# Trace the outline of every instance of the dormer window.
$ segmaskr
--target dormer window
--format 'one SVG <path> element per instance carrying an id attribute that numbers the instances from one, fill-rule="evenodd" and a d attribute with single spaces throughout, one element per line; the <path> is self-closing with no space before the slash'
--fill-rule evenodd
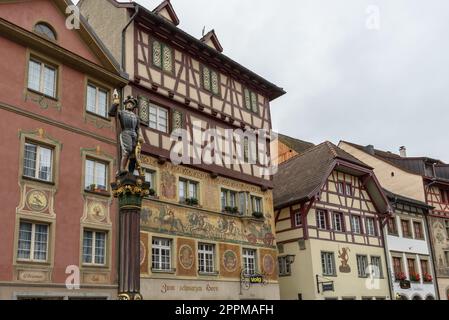
<path id="1" fill-rule="evenodd" d="M 51 40 L 55 41 L 57 40 L 56 33 L 52 27 L 46 23 L 40 22 L 36 24 L 34 28 L 34 32 Z"/>

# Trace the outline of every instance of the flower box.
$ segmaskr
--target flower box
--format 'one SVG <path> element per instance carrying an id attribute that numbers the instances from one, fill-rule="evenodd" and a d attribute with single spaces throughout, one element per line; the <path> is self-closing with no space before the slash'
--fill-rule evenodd
<path id="1" fill-rule="evenodd" d="M 396 281 L 405 281 L 407 278 L 404 272 L 399 272 L 395 274 L 395 277 Z"/>

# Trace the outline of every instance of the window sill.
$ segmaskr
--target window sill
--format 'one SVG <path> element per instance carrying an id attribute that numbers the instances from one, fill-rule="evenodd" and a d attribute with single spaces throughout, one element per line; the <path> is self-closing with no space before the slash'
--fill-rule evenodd
<path id="1" fill-rule="evenodd" d="M 91 264 L 82 264 L 82 268 L 85 269 L 92 269 L 97 270 L 104 269 L 108 269 L 108 266 L 107 265 Z"/>
<path id="2" fill-rule="evenodd" d="M 218 271 L 212 272 L 204 272 L 198 271 L 198 275 L 203 276 L 212 277 L 216 277 L 220 274 L 219 273 Z"/>
<path id="3" fill-rule="evenodd" d="M 85 188 L 84 192 L 90 194 L 106 197 L 111 197 L 111 194 L 107 191 L 96 191 L 86 190 Z"/>
<path id="4" fill-rule="evenodd" d="M 86 110 L 86 114 L 100 119 L 108 122 L 111 122 L 111 119 L 101 115 L 95 113 L 90 111 Z"/>
<path id="5" fill-rule="evenodd" d="M 165 270 L 151 269 L 151 272 L 154 274 L 174 274 L 176 273 L 176 269 Z"/>
<path id="6" fill-rule="evenodd" d="M 40 96 L 51 100 L 57 102 L 59 101 L 59 98 L 57 97 L 53 97 L 45 94 L 41 92 L 37 91 L 33 89 L 27 88 L 28 92 L 39 95 Z"/>
<path id="7" fill-rule="evenodd" d="M 337 277 L 337 274 L 322 274 L 322 277 Z"/>
<path id="8" fill-rule="evenodd" d="M 53 186 L 56 184 L 52 181 L 48 181 L 42 180 L 35 178 L 24 176 L 22 176 L 23 181 L 24 180 L 26 180 L 30 181 L 44 184 Z"/>
<path id="9" fill-rule="evenodd" d="M 279 277 L 289 277 L 292 275 L 290 274 L 283 274 L 281 275 L 280 273 Z"/>
<path id="10" fill-rule="evenodd" d="M 21 265 L 40 266 L 50 267 L 51 265 L 51 263 L 47 261 L 40 261 L 28 260 L 22 259 L 18 259 L 17 258 L 16 263 Z"/>

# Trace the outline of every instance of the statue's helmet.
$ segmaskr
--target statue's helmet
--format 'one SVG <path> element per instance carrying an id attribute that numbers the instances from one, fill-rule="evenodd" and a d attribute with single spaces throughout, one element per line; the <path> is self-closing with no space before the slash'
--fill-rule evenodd
<path id="1" fill-rule="evenodd" d="M 132 96 L 128 96 L 126 100 L 124 102 L 125 107 L 128 103 L 132 103 L 133 105 L 133 109 L 137 108 L 138 104 L 138 103 L 137 99 Z"/>

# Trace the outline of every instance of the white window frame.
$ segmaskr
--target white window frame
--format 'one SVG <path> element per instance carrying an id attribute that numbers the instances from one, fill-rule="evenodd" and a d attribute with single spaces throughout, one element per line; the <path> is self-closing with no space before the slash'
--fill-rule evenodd
<path id="1" fill-rule="evenodd" d="M 33 222 L 27 221 L 22 219 L 19 223 L 19 232 L 17 240 L 18 241 L 17 252 L 17 261 L 32 262 L 37 262 L 44 263 L 48 261 L 49 257 L 49 251 L 50 229 L 50 225 L 45 223 Z M 31 224 L 32 227 L 31 232 L 31 237 L 29 254 L 29 258 L 19 258 L 19 244 L 21 240 L 20 237 L 20 225 L 23 224 Z M 45 254 L 46 258 L 42 260 L 42 259 L 35 259 L 36 251 L 35 253 L 36 233 L 36 226 L 38 225 L 47 227 L 47 236 L 46 241 Z"/>
<path id="2" fill-rule="evenodd" d="M 86 266 L 106 266 L 107 264 L 107 259 L 108 237 L 108 232 L 106 231 L 98 230 L 86 229 L 88 228 L 84 229 L 83 230 L 82 254 L 82 264 Z M 97 263 L 96 260 L 97 256 L 96 252 L 97 246 L 96 239 L 97 241 L 97 234 L 101 234 L 99 233 L 104 234 L 104 246 L 103 250 L 104 254 L 103 259 L 104 263 Z M 85 233 L 88 232 L 92 232 L 91 255 L 90 253 L 91 262 L 85 262 L 84 244 L 85 238 Z"/>
<path id="3" fill-rule="evenodd" d="M 199 273 L 212 274 L 214 274 L 216 269 L 215 264 L 215 244 L 199 243 L 198 246 L 198 267 Z M 210 265 L 207 264 L 208 260 L 210 263 Z"/>
<path id="4" fill-rule="evenodd" d="M 181 201 L 185 201 L 188 199 L 194 198 L 198 200 L 199 202 L 199 182 L 192 180 L 191 180 L 184 178 L 179 178 L 178 182 L 178 186 L 179 200 Z M 195 196 L 190 196 L 190 191 L 191 185 L 193 185 Z M 181 189 L 183 189 L 183 194 L 181 194 Z M 183 184 L 183 188 L 180 187 L 181 184 Z"/>
<path id="5" fill-rule="evenodd" d="M 333 252 L 328 252 L 322 251 L 321 254 L 321 258 L 322 272 L 323 276 L 335 276 L 336 274 L 335 261 L 335 256 Z"/>
<path id="6" fill-rule="evenodd" d="M 251 198 L 251 208 L 253 213 L 257 212 L 259 213 L 263 213 L 263 198 L 261 197 L 252 195 Z M 256 204 L 259 203 L 259 205 Z"/>
<path id="7" fill-rule="evenodd" d="M 57 86 L 58 84 L 58 67 L 44 62 L 39 59 L 34 57 L 30 57 L 28 65 L 28 70 L 27 89 L 38 92 L 44 95 L 55 99 L 57 98 L 58 90 Z M 30 72 L 31 62 L 33 62 L 40 65 L 39 85 L 39 89 L 31 88 L 30 83 Z M 45 69 L 49 69 L 54 71 L 53 87 L 54 91 L 52 95 L 45 93 Z"/>
<path id="8" fill-rule="evenodd" d="M 145 181 L 149 183 L 150 183 L 150 188 L 156 191 L 157 191 L 156 185 L 157 177 L 157 171 L 152 169 L 146 168 L 144 168 L 145 177 Z M 150 181 L 148 181 L 148 176 L 150 177 Z"/>
<path id="9" fill-rule="evenodd" d="M 165 133 L 169 133 L 169 119 L 170 113 L 168 109 L 154 104 L 150 104 L 149 106 L 148 113 L 148 126 L 152 129 L 161 132 Z M 159 121 L 164 119 L 160 116 L 164 113 L 165 113 L 165 124 Z M 152 115 L 156 117 L 156 121 L 152 121 L 151 118 Z M 164 127 L 165 125 L 165 130 L 160 127 Z"/>
<path id="10" fill-rule="evenodd" d="M 327 219 L 327 212 L 324 210 L 317 210 L 317 225 L 318 229 L 323 230 L 328 230 Z M 322 223 L 322 222 L 324 222 L 324 228 Z M 325 220 L 322 220 L 323 219 Z"/>
<path id="11" fill-rule="evenodd" d="M 104 183 L 105 183 L 104 187 L 105 187 L 104 191 L 108 191 L 109 190 L 108 183 L 109 179 L 108 175 L 109 169 L 109 163 L 105 161 L 92 158 L 89 157 L 85 159 L 85 163 L 84 182 L 84 189 L 90 191 L 95 191 L 93 190 L 89 190 L 90 185 L 87 185 L 87 164 L 89 161 L 94 163 L 93 172 L 93 184 L 98 187 L 97 183 L 96 182 L 97 178 L 96 173 L 96 167 L 98 163 L 101 164 L 105 165 L 105 179 Z"/>
<path id="12" fill-rule="evenodd" d="M 356 260 L 358 272 L 358 277 L 362 278 L 366 278 L 370 275 L 367 273 L 368 263 L 368 257 L 365 255 L 356 255 Z"/>
<path id="13" fill-rule="evenodd" d="M 361 217 L 357 215 L 352 215 L 350 219 L 351 221 L 351 229 L 354 234 L 362 234 L 361 223 Z M 355 221 L 358 221 L 358 226 L 357 228 L 355 224 Z M 357 229 L 358 228 L 358 231 Z"/>
<path id="14" fill-rule="evenodd" d="M 24 147 L 23 160 L 23 176 L 26 177 L 46 182 L 53 182 L 53 169 L 54 163 L 53 165 L 54 153 L 54 148 L 49 147 L 41 145 L 41 144 L 29 141 L 25 141 Z M 26 151 L 25 150 L 27 145 L 34 146 L 36 147 L 36 152 L 35 167 L 34 169 L 35 173 L 34 177 L 26 175 L 25 172 Z M 42 149 L 49 150 L 51 155 L 50 162 L 49 179 L 46 180 L 44 179 L 39 178 L 40 170 L 40 154 Z"/>
<path id="15" fill-rule="evenodd" d="M 334 231 L 340 232 L 344 232 L 344 214 L 340 212 L 333 212 L 333 219 L 334 227 Z M 340 228 L 337 228 L 337 223 L 338 221 L 339 227 Z M 342 219 L 339 219 L 337 220 L 337 217 Z"/>
<path id="16" fill-rule="evenodd" d="M 375 223 L 376 223 L 374 218 L 370 217 L 368 217 L 365 219 L 366 223 L 366 231 L 367 235 L 374 236 L 376 236 L 376 230 Z"/>
<path id="17" fill-rule="evenodd" d="M 288 261 L 287 256 L 283 256 L 285 257 L 280 257 L 278 258 L 279 270 L 279 276 L 290 276 L 291 274 L 291 265 Z"/>
<path id="18" fill-rule="evenodd" d="M 108 90 L 95 84 L 91 82 L 88 82 L 86 90 L 86 111 L 102 117 L 106 118 L 108 114 L 109 94 Z M 90 110 L 89 107 L 89 87 L 95 89 L 95 107 L 94 105 L 95 110 Z M 105 113 L 103 114 L 102 115 L 99 111 L 99 101 L 100 97 L 99 93 L 102 92 L 106 94 L 105 109 Z"/>
<path id="19" fill-rule="evenodd" d="M 220 197 L 220 202 L 223 212 L 225 209 L 225 207 L 238 208 L 239 211 L 240 209 L 239 196 L 239 192 L 232 190 L 221 188 Z M 232 205 L 232 199 L 234 196 L 234 202 Z M 223 202 L 224 199 L 224 204 Z"/>
<path id="20" fill-rule="evenodd" d="M 371 267 L 375 278 L 383 278 L 382 261 L 380 256 L 371 256 L 370 259 Z M 376 259 L 378 260 L 378 265 L 372 262 Z M 377 274 L 376 270 L 377 271 L 379 272 Z M 377 270 L 376 269 L 377 267 Z"/>
<path id="21" fill-rule="evenodd" d="M 245 248 L 244 247 L 242 251 L 243 261 L 243 265 L 246 275 L 255 275 L 257 271 L 257 250 L 253 249 Z"/>
<path id="22" fill-rule="evenodd" d="M 303 223 L 302 225 L 302 216 L 301 212 L 296 212 L 294 215 L 294 219 L 295 227 L 302 227 Z"/>
<path id="23" fill-rule="evenodd" d="M 152 238 L 152 271 L 159 271 L 166 272 L 172 270 L 172 240 L 165 238 Z M 168 257 L 168 268 L 163 268 L 167 263 L 163 261 L 163 257 Z M 158 253 L 155 253 L 154 250 L 158 250 Z M 163 251 L 168 254 L 163 255 Z M 155 261 L 155 256 L 157 257 L 157 261 Z M 156 268 L 155 266 L 156 263 Z"/>

